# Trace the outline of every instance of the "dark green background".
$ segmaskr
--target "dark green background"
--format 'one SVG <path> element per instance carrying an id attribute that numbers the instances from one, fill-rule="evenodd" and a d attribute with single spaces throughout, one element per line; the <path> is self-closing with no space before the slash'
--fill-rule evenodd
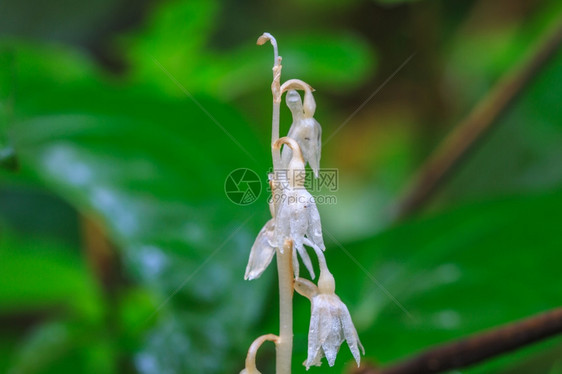
<path id="1" fill-rule="evenodd" d="M 255 336 L 278 331 L 275 265 L 259 279 L 248 283 L 242 279 L 252 241 L 269 216 L 265 192 L 250 206 L 236 206 L 224 195 L 224 179 L 235 168 L 251 168 L 265 183 L 270 164 L 271 79 L 272 47 L 255 47 L 255 39 L 266 30 L 276 35 L 284 61 L 283 79 L 301 78 L 316 88 L 317 118 L 323 127 L 322 167 L 339 169 L 337 204 L 318 206 L 323 220 L 327 260 L 335 276 L 339 296 L 348 305 L 367 354 L 364 361 L 384 365 L 428 347 L 556 307 L 562 299 L 560 276 L 562 240 L 562 51 L 550 60 L 486 137 L 423 208 L 400 222 L 393 220 L 394 209 L 414 173 L 436 146 L 507 71 L 520 63 L 562 12 L 562 3 L 554 0 L 372 1 L 135 1 L 129 0 L 85 2 L 58 0 L 49 2 L 5 0 L 0 3 L 0 339 L 0 373 L 236 373 L 242 370 L 245 352 Z M 467 373 L 562 373 L 562 340 L 558 337 L 460 372 Z M 308 301 L 296 296 L 294 373 L 303 372 L 310 307 Z M 310 372 L 344 372 L 350 365 L 351 355 L 344 345 L 334 368 L 312 368 Z M 266 345 L 258 354 L 261 372 L 273 374 L 274 348 Z M 411 60 L 357 113 L 357 109 L 412 55 Z M 283 106 L 281 117 L 282 134 L 288 131 L 290 114 Z"/>

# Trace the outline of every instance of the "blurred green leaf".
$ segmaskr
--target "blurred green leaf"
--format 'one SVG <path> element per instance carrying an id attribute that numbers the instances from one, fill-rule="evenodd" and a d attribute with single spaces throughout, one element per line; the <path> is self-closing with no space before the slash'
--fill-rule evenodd
<path id="1" fill-rule="evenodd" d="M 16 103 L 11 134 L 23 173 L 50 188 L 85 213 L 99 218 L 123 250 L 124 260 L 128 273 L 157 295 L 157 308 L 142 323 L 156 323 L 137 364 L 142 373 L 178 371 L 214 373 L 228 367 L 231 359 L 240 357 L 241 344 L 249 344 L 247 335 L 262 307 L 267 279 L 250 285 L 241 279 L 252 241 L 268 211 L 264 203 L 261 215 L 256 215 L 252 209 L 238 207 L 227 199 L 222 186 L 227 175 L 236 168 L 249 166 L 265 178 L 266 172 L 265 151 L 243 118 L 229 107 L 206 97 L 175 99 L 170 100 L 139 88 L 124 88 L 117 85 L 80 79 L 47 87 L 41 79 L 27 77 L 36 70 L 30 66 L 16 79 L 38 84 L 42 90 L 35 90 L 30 86 L 21 92 Z M 171 326 L 186 342 L 180 346 L 169 333 Z M 158 354 L 163 351 L 168 352 L 165 360 Z M 184 315 L 178 314 L 182 309 L 189 312 Z"/>
<path id="2" fill-rule="evenodd" d="M 0 35 L 17 35 L 21 37 L 52 41 L 54 40 L 77 44 L 82 43 L 91 45 L 96 43 L 100 35 L 104 35 L 116 28 L 122 14 L 126 12 L 128 18 L 134 18 L 141 10 L 145 0 L 135 2 L 136 7 L 131 10 L 131 3 L 126 0 L 101 0 L 94 2 L 78 2 L 66 0 L 54 0 L 47 3 L 38 2 L 31 0 L 4 0 L 0 5 Z"/>
<path id="3" fill-rule="evenodd" d="M 8 372 L 10 374 L 54 373 L 69 372 L 73 371 L 87 374 L 104 373 L 117 373 L 115 350 L 112 346 L 107 333 L 104 328 L 97 325 L 87 325 L 73 321 L 57 321 L 43 324 L 31 330 L 29 334 L 23 339 Z"/>
<path id="4" fill-rule="evenodd" d="M 301 78 L 314 87 L 341 93 L 360 84 L 376 70 L 377 61 L 372 50 L 361 37 L 350 34 L 336 34 L 332 32 L 292 35 L 277 35 L 279 42 L 279 52 L 283 58 L 283 69 L 282 76 L 286 79 L 296 77 Z M 209 56 L 203 60 L 197 71 L 197 76 L 185 77 L 187 81 L 204 91 L 219 97 L 231 98 L 270 84 L 273 61 L 271 45 L 258 46 L 252 41 L 226 54 Z"/>
<path id="5" fill-rule="evenodd" d="M 95 363 L 87 358 L 96 346 L 96 340 L 84 339 L 84 334 L 97 335 L 103 326 L 106 305 L 95 282 L 80 253 L 59 243 L 36 237 L 21 237 L 4 226 L 0 244 L 0 314 L 8 319 L 28 318 L 30 322 L 25 323 L 25 329 L 18 323 L 14 323 L 7 332 L 11 334 L 18 332 L 18 339 L 10 339 L 10 354 L 0 365 L 8 373 L 12 374 L 60 372 L 61 368 L 70 366 L 85 373 L 95 373 L 113 360 L 96 359 Z M 55 322 L 48 321 L 51 315 L 68 319 Z M 101 370 L 108 373 L 112 371 Z"/>
<path id="6" fill-rule="evenodd" d="M 21 238 L 4 229 L 0 243 L 0 307 L 0 312 L 4 314 L 24 311 L 50 309 L 64 305 L 68 306 L 75 310 L 99 319 L 100 310 L 98 290 L 83 260 L 78 254 L 67 248 L 44 240 Z"/>
<path id="7" fill-rule="evenodd" d="M 190 92 L 203 92 L 215 97 L 230 99 L 247 93 L 257 87 L 266 87 L 270 85 L 273 62 L 273 53 L 270 45 L 259 47 L 255 45 L 259 33 L 252 39 L 239 46 L 234 46 L 224 53 L 203 48 L 211 37 L 218 4 L 213 1 L 199 1 L 195 2 L 175 1 L 165 5 L 155 14 L 149 28 L 138 35 L 127 37 L 127 41 L 133 41 L 130 53 L 133 80 L 154 89 L 178 96 L 182 94 L 177 85 L 166 77 L 168 72 Z M 305 78 L 312 86 L 341 91 L 358 85 L 376 69 L 376 60 L 372 49 L 361 36 L 329 31 L 321 33 L 317 31 L 295 35 L 275 35 L 280 41 L 279 52 L 284 58 L 283 76 Z"/>
<path id="8" fill-rule="evenodd" d="M 422 0 L 375 0 L 376 3 L 387 5 L 399 5 L 405 3 L 409 3 L 421 1 Z"/>
<path id="9" fill-rule="evenodd" d="M 544 343 L 538 344 L 542 350 L 531 355 L 527 358 L 513 365 L 507 364 L 507 368 L 500 373 L 504 374 L 525 374 L 533 372 L 542 372 L 550 374 L 562 374 L 562 358 L 560 354 L 562 347 L 559 340 L 556 344 L 550 344 L 546 348 Z"/>

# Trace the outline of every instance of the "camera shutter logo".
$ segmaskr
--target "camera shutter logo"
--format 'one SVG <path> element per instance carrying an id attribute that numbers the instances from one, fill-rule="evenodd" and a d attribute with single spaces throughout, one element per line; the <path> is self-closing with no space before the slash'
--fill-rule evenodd
<path id="1" fill-rule="evenodd" d="M 261 193 L 262 186 L 258 175 L 253 170 L 245 168 L 241 168 L 233 171 L 226 178 L 224 187 L 227 197 L 234 203 L 238 205 L 247 205 L 251 204 L 257 200 Z"/>

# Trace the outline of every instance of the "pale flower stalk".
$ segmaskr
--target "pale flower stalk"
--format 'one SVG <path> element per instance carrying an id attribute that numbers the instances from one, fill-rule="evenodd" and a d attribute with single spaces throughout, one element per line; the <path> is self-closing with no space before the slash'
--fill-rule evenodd
<path id="1" fill-rule="evenodd" d="M 273 173 L 268 176 L 272 195 L 269 205 L 272 218 L 261 229 L 251 249 L 244 277 L 247 281 L 259 278 L 276 256 L 279 281 L 280 328 L 279 335 L 267 334 L 256 339 L 250 347 L 242 374 L 260 374 L 256 366 L 256 353 L 264 341 L 273 341 L 276 346 L 276 374 L 291 374 L 293 335 L 293 312 L 292 307 L 294 290 L 311 300 L 311 316 L 308 337 L 308 352 L 304 365 L 307 370 L 312 366 L 320 366 L 323 356 L 333 366 L 341 344 L 346 341 L 356 362 L 360 363 L 360 351 L 364 351 L 348 309 L 335 292 L 335 280 L 327 266 L 324 252 L 325 248 L 320 217 L 314 198 L 304 187 L 307 162 L 317 179 L 320 171 L 321 141 L 322 128 L 314 118 L 316 107 L 311 86 L 301 80 L 292 79 L 280 84 L 282 66 L 275 39 L 272 35 L 265 33 L 257 40 L 259 45 L 270 41 L 274 49 L 273 81 L 271 87 L 273 97 L 272 144 Z M 279 108 L 282 95 L 287 92 L 286 104 L 291 111 L 293 119 L 288 135 L 279 139 Z M 314 268 L 306 247 L 314 248 L 320 269 L 318 285 L 299 276 L 299 257 L 314 280 Z M 304 91 L 303 102 L 296 90 Z"/>

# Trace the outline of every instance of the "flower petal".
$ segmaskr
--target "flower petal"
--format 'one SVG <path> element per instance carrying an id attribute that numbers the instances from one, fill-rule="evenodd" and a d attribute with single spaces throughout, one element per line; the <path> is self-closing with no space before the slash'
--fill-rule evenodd
<path id="1" fill-rule="evenodd" d="M 312 279 L 315 279 L 315 274 L 311 260 L 304 246 L 301 243 L 301 245 L 293 249 L 293 250 L 299 254 Z M 294 277 L 298 277 L 298 273 L 296 273 Z M 298 264 L 298 259 L 297 262 Z"/>
<path id="2" fill-rule="evenodd" d="M 319 213 L 316 205 L 313 199 L 311 204 L 308 208 L 308 217 L 307 236 L 316 246 L 322 250 L 325 250 L 325 245 L 323 239 L 322 231 L 322 227 Z"/>
<path id="3" fill-rule="evenodd" d="M 321 344 L 319 340 L 319 335 L 321 327 L 320 325 L 321 319 L 318 307 L 315 301 L 318 297 L 314 297 L 311 302 L 311 316 L 308 337 L 308 350 L 307 359 L 304 364 L 307 369 L 311 366 L 319 366 L 322 355 L 321 348 Z"/>
<path id="4" fill-rule="evenodd" d="M 275 253 L 275 249 L 271 244 L 275 226 L 274 220 L 270 219 L 260 231 L 251 249 L 248 263 L 246 269 L 244 279 L 247 280 L 252 280 L 260 277 L 267 267 L 270 264 Z"/>
<path id="5" fill-rule="evenodd" d="M 365 351 L 360 341 L 356 330 L 354 326 L 349 312 L 347 307 L 342 302 L 342 308 L 341 321 L 345 338 L 347 342 L 351 352 L 358 366 L 360 365 L 360 354 L 359 350 L 360 348 L 364 356 Z"/>
<path id="6" fill-rule="evenodd" d="M 322 130 L 320 124 L 313 118 L 305 118 L 294 121 L 288 133 L 288 137 L 294 139 L 300 147 L 305 163 L 308 162 L 311 168 L 314 172 L 315 177 L 318 178 L 319 174 L 319 166 L 321 155 L 321 140 Z M 292 150 L 285 146 L 282 152 L 282 166 L 287 167 L 292 157 Z"/>

